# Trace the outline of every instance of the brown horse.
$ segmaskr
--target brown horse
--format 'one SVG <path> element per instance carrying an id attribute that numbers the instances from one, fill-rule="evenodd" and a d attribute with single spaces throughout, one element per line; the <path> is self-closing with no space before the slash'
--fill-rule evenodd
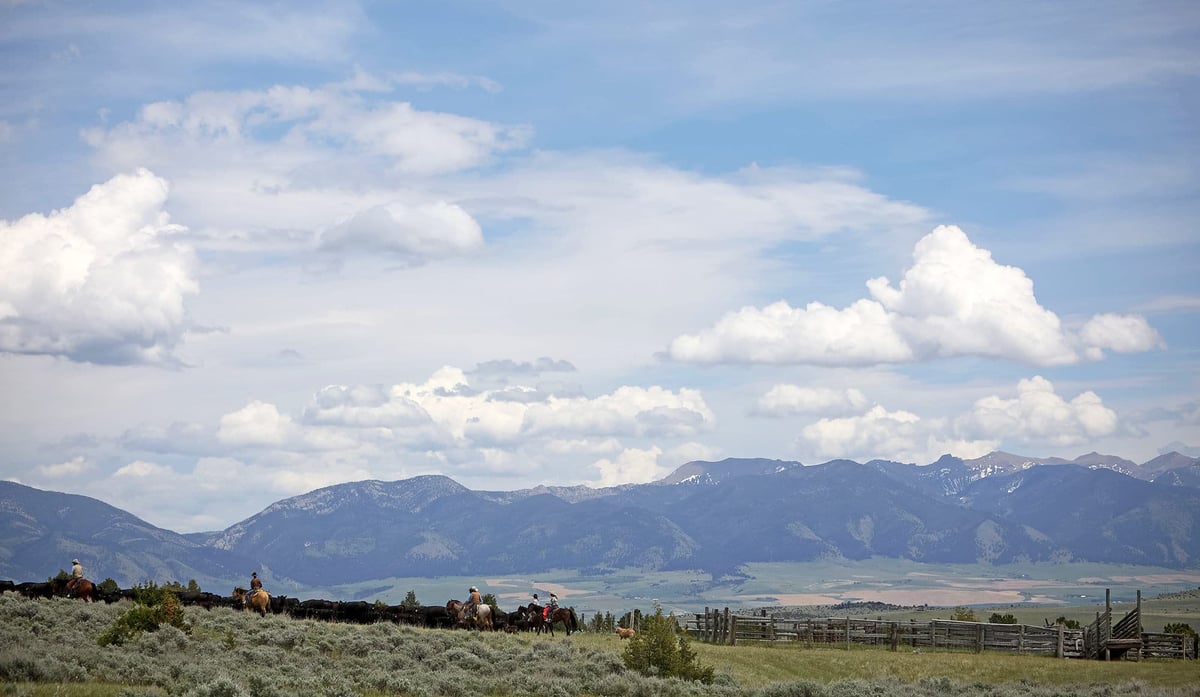
<path id="1" fill-rule="evenodd" d="M 478 603 L 475 608 L 475 616 L 471 618 L 466 617 L 466 604 L 454 599 L 447 602 L 446 609 L 449 615 L 456 620 L 458 625 L 467 628 L 473 628 L 481 630 L 486 629 L 490 631 L 494 629 L 492 615 L 492 607 L 486 603 Z"/>
<path id="2" fill-rule="evenodd" d="M 236 602 L 240 602 L 246 610 L 252 610 L 257 612 L 264 617 L 270 605 L 270 596 L 268 592 L 262 589 L 255 589 L 248 594 L 244 588 L 236 587 L 233 591 L 233 597 Z"/>
<path id="3" fill-rule="evenodd" d="M 53 595 L 61 597 L 76 597 L 81 598 L 88 602 L 99 602 L 99 593 L 97 587 L 90 580 L 81 577 L 72 583 L 71 579 L 56 578 L 50 581 Z"/>
<path id="4" fill-rule="evenodd" d="M 545 607 L 534 604 L 529 604 L 526 609 L 530 627 L 538 632 L 547 631 L 553 636 L 555 623 L 562 622 L 568 635 L 578 630 L 578 622 L 572 609 L 559 607 L 547 615 Z"/>

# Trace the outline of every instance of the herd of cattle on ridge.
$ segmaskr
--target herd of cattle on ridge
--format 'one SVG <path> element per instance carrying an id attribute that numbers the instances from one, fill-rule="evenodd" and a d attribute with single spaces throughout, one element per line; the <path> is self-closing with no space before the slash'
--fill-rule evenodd
<path id="1" fill-rule="evenodd" d="M 424 606 L 388 605 L 378 602 L 356 601 L 302 600 L 285 596 L 269 596 L 269 601 L 263 604 L 260 614 L 273 613 L 295 618 L 365 624 L 389 622 L 432 628 L 474 628 L 474 621 L 460 617 L 452 609 L 462 604 L 453 599 L 444 606 Z M 531 603 L 512 612 L 495 612 L 490 629 L 509 632 L 532 631 L 554 633 L 554 623 L 545 619 L 542 606 Z M 227 607 L 235 609 L 249 609 L 244 588 L 235 588 L 232 597 L 201 591 L 185 591 L 174 593 L 181 604 L 209 609 L 216 607 Z M 0 593 L 11 591 L 30 598 L 66 597 L 68 593 L 63 580 L 18 583 L 0 580 Z M 97 586 L 92 596 L 84 599 L 109 603 L 135 599 L 136 589 L 121 589 L 107 593 Z M 569 616 L 569 621 L 563 621 L 568 635 L 578 630 L 579 625 L 573 608 L 562 608 Z"/>

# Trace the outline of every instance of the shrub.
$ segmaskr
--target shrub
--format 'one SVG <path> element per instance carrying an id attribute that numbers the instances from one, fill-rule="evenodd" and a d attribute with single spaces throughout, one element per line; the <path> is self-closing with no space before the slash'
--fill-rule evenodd
<path id="1" fill-rule="evenodd" d="M 184 631 L 188 629 L 183 608 L 175 595 L 155 587 L 141 592 L 135 587 L 136 604 L 117 617 L 109 628 L 96 639 L 101 646 L 115 644 L 119 645 L 144 633 L 156 631 L 163 623 Z"/>
<path id="2" fill-rule="evenodd" d="M 1177 634 L 1181 634 L 1193 637 L 1197 637 L 1197 632 L 1191 628 L 1189 624 L 1183 623 L 1169 623 L 1164 628 L 1164 633 Z"/>
<path id="3" fill-rule="evenodd" d="M 1067 619 L 1065 616 L 1061 616 L 1055 619 L 1055 624 L 1059 624 L 1069 629 L 1080 629 L 1081 626 L 1079 621 L 1072 619 Z"/>
<path id="4" fill-rule="evenodd" d="M 992 613 L 988 620 L 989 623 L 1010 624 L 1017 624 L 1017 620 L 1013 614 L 1007 613 L 1002 615 L 998 613 Z"/>
<path id="5" fill-rule="evenodd" d="M 710 666 L 702 666 L 696 654 L 692 649 L 686 635 L 676 635 L 676 623 L 673 616 L 664 616 L 660 607 L 653 615 L 641 618 L 641 628 L 636 636 L 630 639 L 623 652 L 622 656 L 625 666 L 642 674 L 664 677 L 674 677 L 711 684 L 714 678 L 714 669 Z"/>
<path id="6" fill-rule="evenodd" d="M 975 622 L 978 620 L 974 610 L 964 607 L 956 607 L 952 613 L 951 619 L 959 621 Z"/>

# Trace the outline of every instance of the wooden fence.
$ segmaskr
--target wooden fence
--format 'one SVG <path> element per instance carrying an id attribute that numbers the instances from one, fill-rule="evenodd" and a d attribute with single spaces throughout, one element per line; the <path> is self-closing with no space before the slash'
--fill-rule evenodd
<path id="1" fill-rule="evenodd" d="M 1084 653 L 1083 631 L 1058 626 L 1048 627 L 939 620 L 925 622 L 901 621 L 847 617 L 798 619 L 735 615 L 727 610 L 711 610 L 706 608 L 705 612 L 687 616 L 683 628 L 700 641 L 733 645 L 740 641 L 794 641 L 812 645 L 820 644 L 850 646 L 855 644 L 886 647 L 896 651 L 902 648 L 939 648 L 978 651 L 1004 651 L 1065 657 L 1082 657 Z"/>

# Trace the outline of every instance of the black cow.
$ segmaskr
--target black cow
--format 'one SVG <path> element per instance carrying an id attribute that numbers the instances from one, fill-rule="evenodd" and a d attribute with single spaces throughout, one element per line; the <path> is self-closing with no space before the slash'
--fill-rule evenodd
<path id="1" fill-rule="evenodd" d="M 339 604 L 337 615 L 337 619 L 341 621 L 362 624 L 370 624 L 375 622 L 377 618 L 374 605 L 366 601 L 344 601 Z"/>
<path id="2" fill-rule="evenodd" d="M 53 596 L 53 584 L 48 582 L 25 582 L 15 585 L 15 590 L 22 595 L 29 598 L 49 598 Z"/>
<path id="3" fill-rule="evenodd" d="M 300 604 L 299 599 L 280 595 L 270 597 L 270 609 L 273 614 L 282 614 L 292 616 L 299 610 Z"/>
<path id="4" fill-rule="evenodd" d="M 208 610 L 215 606 L 219 607 L 224 605 L 223 596 L 209 592 L 197 591 L 185 591 L 178 594 L 178 597 L 182 605 L 198 606 Z"/>
<path id="5" fill-rule="evenodd" d="M 449 613 L 446 607 L 442 606 L 420 606 L 419 611 L 423 618 L 423 626 L 430 628 L 449 628 L 453 624 Z"/>
<path id="6" fill-rule="evenodd" d="M 337 618 L 338 603 L 332 601 L 317 599 L 308 599 L 300 602 L 297 615 L 303 618 L 332 621 Z"/>

